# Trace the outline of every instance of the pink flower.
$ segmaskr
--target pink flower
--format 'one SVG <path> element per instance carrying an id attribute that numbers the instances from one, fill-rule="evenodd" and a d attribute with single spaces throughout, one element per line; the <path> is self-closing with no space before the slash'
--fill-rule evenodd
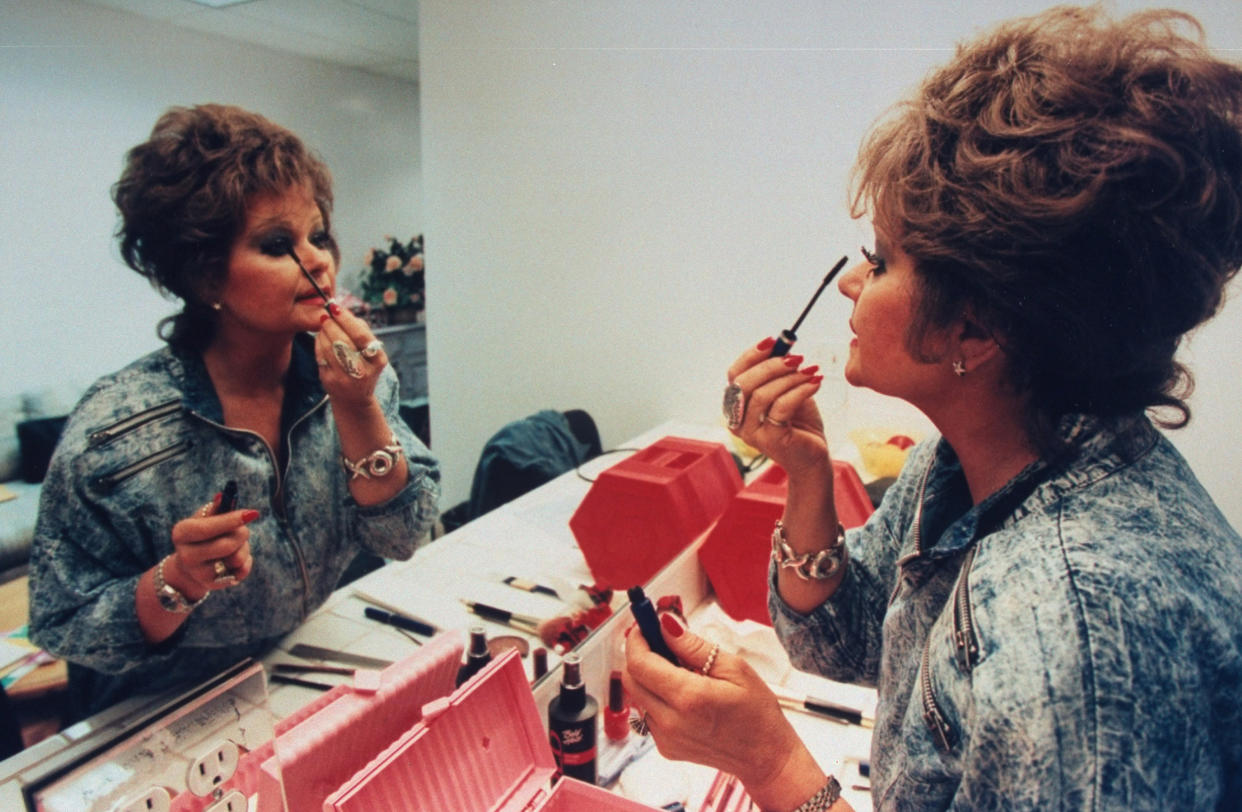
<path id="1" fill-rule="evenodd" d="M 397 270 L 401 265 L 401 261 L 399 257 L 395 256 L 389 256 L 385 265 L 385 270 L 389 272 Z"/>
<path id="2" fill-rule="evenodd" d="M 408 274 L 425 269 L 423 257 L 420 253 L 411 257 L 405 266 L 407 273 Z"/>
<path id="3" fill-rule="evenodd" d="M 372 263 L 374 258 L 374 249 L 369 249 L 366 254 L 364 261 L 364 264 L 369 267 Z"/>
<path id="4" fill-rule="evenodd" d="M 382 301 L 387 306 L 391 306 L 395 305 L 398 299 L 398 294 L 395 288 L 389 287 L 382 293 Z"/>

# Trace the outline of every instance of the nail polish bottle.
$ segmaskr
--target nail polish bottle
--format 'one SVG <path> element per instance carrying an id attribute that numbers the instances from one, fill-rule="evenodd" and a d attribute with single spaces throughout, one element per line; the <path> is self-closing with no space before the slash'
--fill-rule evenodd
<path id="1" fill-rule="evenodd" d="M 610 675 L 608 704 L 604 712 L 604 728 L 607 739 L 614 742 L 623 741 L 627 738 L 630 732 L 628 721 L 629 709 L 624 702 L 624 694 L 620 670 L 613 670 Z"/>
<path id="2" fill-rule="evenodd" d="M 465 662 L 459 668 L 456 678 L 456 686 L 460 686 L 467 680 L 491 661 L 491 654 L 488 648 L 486 634 L 483 627 L 477 625 L 470 628 L 470 640 Z"/>
<path id="3" fill-rule="evenodd" d="M 595 784 L 597 771 L 596 732 L 598 702 L 586 692 L 581 675 L 581 663 L 578 654 L 568 654 L 562 662 L 562 679 L 560 693 L 550 701 L 548 708 L 549 738 L 560 774 Z"/>

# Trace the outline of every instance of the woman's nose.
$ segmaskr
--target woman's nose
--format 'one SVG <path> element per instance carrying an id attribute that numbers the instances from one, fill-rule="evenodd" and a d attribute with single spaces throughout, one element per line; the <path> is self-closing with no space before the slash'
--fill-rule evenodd
<path id="1" fill-rule="evenodd" d="M 839 290 L 843 295 L 852 300 L 857 299 L 870 264 L 864 260 L 850 267 L 840 275 L 837 285 Z"/>

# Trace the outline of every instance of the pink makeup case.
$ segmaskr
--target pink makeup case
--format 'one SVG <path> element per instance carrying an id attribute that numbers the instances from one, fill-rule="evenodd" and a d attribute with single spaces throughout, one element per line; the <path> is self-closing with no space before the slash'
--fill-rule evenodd
<path id="1" fill-rule="evenodd" d="M 429 702 L 422 709 L 422 718 L 323 802 L 323 812 L 370 812 L 383 809 L 416 809 L 422 812 L 569 812 L 573 811 L 612 812 L 648 811 L 653 809 L 569 777 L 549 784 L 556 770 L 551 748 L 517 651 L 507 651 L 450 695 Z"/>

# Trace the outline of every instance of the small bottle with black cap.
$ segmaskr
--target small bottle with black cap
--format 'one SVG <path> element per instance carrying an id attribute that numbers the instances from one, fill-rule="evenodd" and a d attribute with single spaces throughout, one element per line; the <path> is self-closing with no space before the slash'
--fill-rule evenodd
<path id="1" fill-rule="evenodd" d="M 456 686 L 460 686 L 492 660 L 485 631 L 482 626 L 477 625 L 470 628 L 470 640 L 465 662 L 460 666 L 456 678 Z"/>

